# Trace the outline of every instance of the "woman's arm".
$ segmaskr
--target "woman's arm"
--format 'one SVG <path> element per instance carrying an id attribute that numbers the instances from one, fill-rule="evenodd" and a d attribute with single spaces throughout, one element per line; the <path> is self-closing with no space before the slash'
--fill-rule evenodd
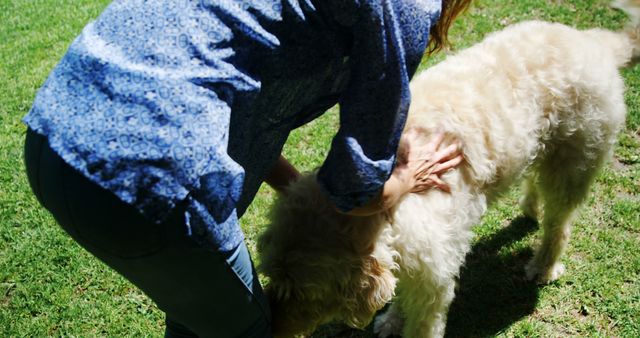
<path id="1" fill-rule="evenodd" d="M 282 193 L 287 185 L 296 180 L 300 175 L 296 168 L 288 162 L 284 156 L 280 155 L 276 163 L 271 170 L 268 176 L 266 177 L 265 182 L 277 191 Z"/>
<path id="2" fill-rule="evenodd" d="M 440 175 L 460 164 L 463 159 L 458 144 L 452 144 L 442 149 L 438 150 L 444 138 L 442 134 L 434 135 L 426 145 L 420 143 L 417 132 L 409 131 L 404 134 L 402 141 L 406 143 L 407 155 L 395 167 L 390 177 L 385 183 L 380 193 L 363 206 L 342 213 L 357 216 L 366 216 L 384 211 L 396 204 L 401 197 L 408 193 L 414 192 L 418 193 L 435 187 L 444 191 L 449 191 L 449 186 L 439 178 Z M 264 181 L 277 191 L 282 193 L 289 184 L 297 179 L 300 175 L 296 168 L 288 162 L 284 156 L 281 155 Z"/>
<path id="3" fill-rule="evenodd" d="M 386 182 L 393 173 L 398 145 L 405 124 L 410 103 L 409 79 L 416 69 L 426 49 L 430 28 L 437 18 L 440 0 L 410 1 L 382 0 L 341 1 L 337 0 L 327 0 L 335 9 L 334 15 L 352 35 L 352 42 L 348 60 L 349 72 L 349 81 L 340 97 L 340 120 L 339 129 L 333 139 L 329 153 L 318 173 L 318 180 L 340 210 L 345 211 L 360 207 L 377 198 Z"/>
<path id="4" fill-rule="evenodd" d="M 434 135 L 427 145 L 420 144 L 417 132 L 409 131 L 403 135 L 403 140 L 407 145 L 408 154 L 404 160 L 396 165 L 390 177 L 383 186 L 382 191 L 363 206 L 343 213 L 356 216 L 366 216 L 384 211 L 396 204 L 401 197 L 408 193 L 414 192 L 419 193 L 435 187 L 444 191 L 449 191 L 449 186 L 439 178 L 440 175 L 462 163 L 463 158 L 461 154 L 459 145 L 454 143 L 440 150 L 437 150 L 444 138 L 443 134 Z"/>

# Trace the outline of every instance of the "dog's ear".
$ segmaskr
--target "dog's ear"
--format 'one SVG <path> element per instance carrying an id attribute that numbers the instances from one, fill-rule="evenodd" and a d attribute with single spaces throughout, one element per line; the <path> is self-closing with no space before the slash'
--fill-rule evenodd
<path id="1" fill-rule="evenodd" d="M 312 333 L 319 325 L 323 323 L 327 314 L 334 310 L 330 305 L 320 302 L 308 301 L 304 299 L 300 300 L 296 295 L 296 291 L 291 291 L 291 285 L 287 286 L 288 290 L 284 290 L 279 286 L 278 290 L 274 289 L 273 285 L 269 284 L 265 289 L 265 294 L 267 297 L 271 311 L 272 323 L 272 333 L 274 338 L 291 338 Z"/>
<path id="2" fill-rule="evenodd" d="M 287 306 L 287 300 L 278 295 L 279 291 L 275 290 L 271 285 L 267 285 L 264 291 L 267 298 L 268 299 L 271 312 L 272 321 L 271 323 L 273 336 L 279 338 L 291 338 L 304 331 L 305 328 L 300 326 L 303 321 L 296 320 L 298 316 L 292 315 L 295 310 Z"/>
<path id="3" fill-rule="evenodd" d="M 348 305 L 347 312 L 344 317 L 349 325 L 355 327 L 362 328 L 369 324 L 375 313 L 393 298 L 396 282 L 397 281 L 390 268 L 385 266 L 378 261 L 373 255 L 369 255 L 365 259 L 362 265 L 362 270 L 360 275 L 352 280 L 350 288 L 353 292 L 351 300 L 347 302 Z"/>

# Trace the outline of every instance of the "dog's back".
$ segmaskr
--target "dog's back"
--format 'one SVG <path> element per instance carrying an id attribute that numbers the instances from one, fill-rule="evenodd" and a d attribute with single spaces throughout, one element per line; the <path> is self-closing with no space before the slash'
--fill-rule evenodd
<path id="1" fill-rule="evenodd" d="M 412 82 L 412 103 L 406 128 L 423 128 L 426 134 L 443 130 L 463 142 L 467 166 L 464 175 L 470 183 L 483 189 L 491 199 L 524 173 L 525 169 L 547 157 L 557 148 L 571 146 L 588 155 L 592 153 L 583 147 L 603 148 L 605 142 L 610 147 L 624 120 L 626 110 L 623 99 L 624 85 L 618 69 L 631 61 L 634 47 L 627 34 L 598 30 L 581 31 L 559 24 L 531 21 L 512 26 L 490 36 L 480 43 L 454 56 L 418 75 Z"/>

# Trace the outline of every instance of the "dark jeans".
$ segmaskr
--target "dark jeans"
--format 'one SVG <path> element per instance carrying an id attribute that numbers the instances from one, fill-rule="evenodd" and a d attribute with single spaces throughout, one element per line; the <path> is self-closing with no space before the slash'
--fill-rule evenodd
<path id="1" fill-rule="evenodd" d="M 65 231 L 83 247 L 145 292 L 167 315 L 166 337 L 270 337 L 270 313 L 246 246 L 242 244 L 230 253 L 222 253 L 200 246 L 187 235 L 184 220 L 184 208 L 179 206 L 165 222 L 157 224 L 146 219 L 131 206 L 118 199 L 115 195 L 92 182 L 67 164 L 50 148 L 46 138 L 28 129 L 25 146 L 25 164 L 30 185 L 39 202 L 50 212 Z"/>

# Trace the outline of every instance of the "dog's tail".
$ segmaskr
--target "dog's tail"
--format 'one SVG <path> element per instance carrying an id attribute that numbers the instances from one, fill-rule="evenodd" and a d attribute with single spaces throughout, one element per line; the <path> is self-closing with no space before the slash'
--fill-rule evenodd
<path id="1" fill-rule="evenodd" d="M 633 28 L 637 28 L 640 23 L 640 0 L 615 0 L 611 3 L 611 7 L 619 9 L 625 12 L 629 16 L 630 20 L 630 24 Z"/>
<path id="2" fill-rule="evenodd" d="M 614 0 L 611 4 L 612 7 L 621 10 L 626 13 L 629 18 L 629 21 L 623 30 L 617 33 L 619 39 L 603 39 L 609 41 L 609 44 L 617 57 L 620 67 L 627 67 L 632 66 L 640 62 L 640 0 Z M 595 33 L 602 30 L 594 30 Z"/>
<path id="3" fill-rule="evenodd" d="M 612 51 L 617 62 L 619 68 L 630 67 L 640 62 L 640 0 L 614 0 L 611 4 L 611 6 L 625 12 L 629 18 L 629 21 L 623 30 L 616 32 L 598 28 L 585 31 L 606 48 Z"/>

